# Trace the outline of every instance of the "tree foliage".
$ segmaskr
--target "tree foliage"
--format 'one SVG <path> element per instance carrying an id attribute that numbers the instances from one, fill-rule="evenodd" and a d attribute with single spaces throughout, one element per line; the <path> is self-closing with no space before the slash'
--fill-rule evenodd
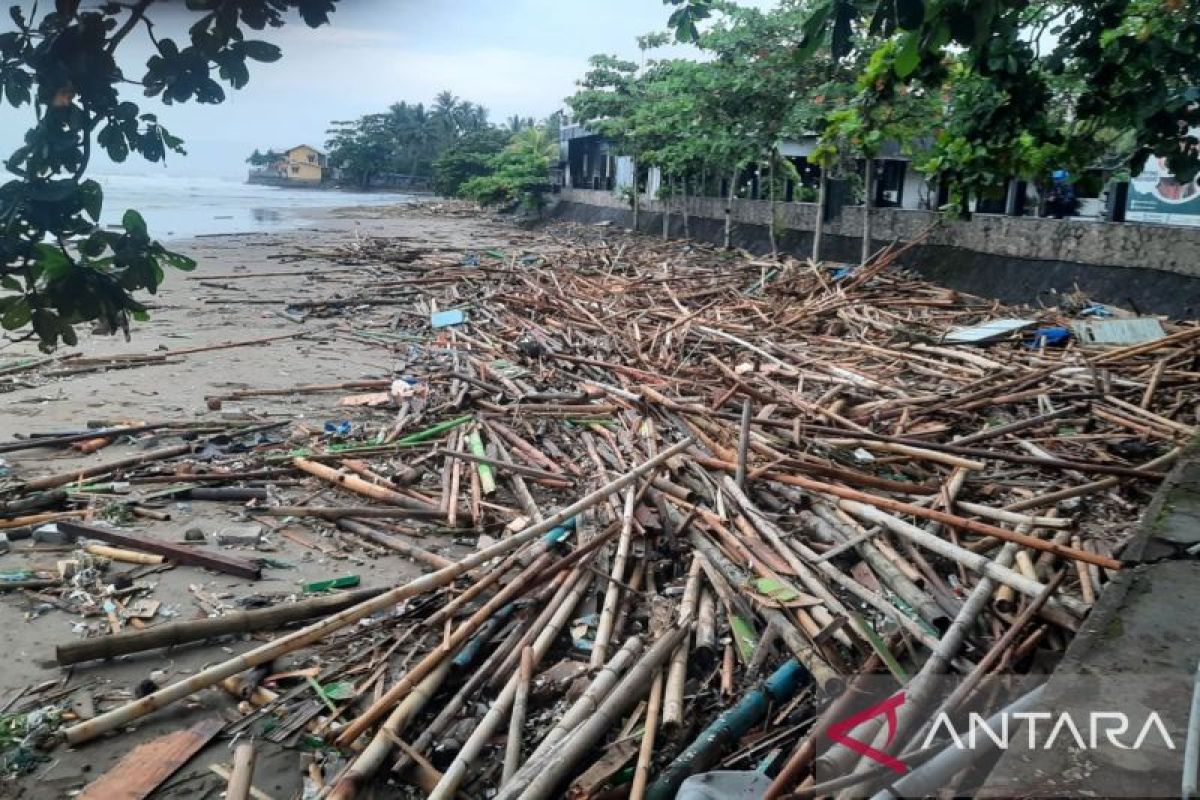
<path id="1" fill-rule="evenodd" d="M 327 143 L 330 166 L 341 169 L 358 187 L 367 188 L 373 178 L 382 173 L 401 173 L 416 177 L 432 178 L 434 163 L 447 149 L 467 135 L 489 128 L 487 110 L 478 104 L 462 100 L 448 91 L 442 91 L 428 107 L 421 103 L 400 102 L 392 104 L 385 112 L 366 115 L 356 120 L 333 122 Z"/>
<path id="2" fill-rule="evenodd" d="M 440 194 L 451 197 L 459 195 L 464 184 L 470 179 L 491 174 L 495 157 L 503 151 L 513 135 L 509 130 L 489 127 L 476 131 L 470 132 L 444 150 L 433 163 L 433 189 Z"/>
<path id="3" fill-rule="evenodd" d="M 550 138 L 545 126 L 523 129 L 515 134 L 502 152 L 492 158 L 489 164 L 490 173 L 467 180 L 460 188 L 460 194 L 485 205 L 502 206 L 519 206 L 528 212 L 539 212 L 545 204 L 545 195 L 550 190 L 549 172 L 550 164 L 558 159 L 558 141 Z"/>
<path id="4" fill-rule="evenodd" d="M 184 154 L 183 143 L 162 125 L 156 115 L 123 98 L 122 90 L 133 83 L 166 105 L 186 102 L 221 103 L 227 86 L 237 90 L 249 81 L 249 61 L 270 62 L 281 58 L 279 47 L 247 35 L 283 25 L 287 12 L 297 10 L 305 23 L 314 28 L 327 22 L 337 0 L 189 0 L 185 7 L 193 19 L 186 42 L 154 35 L 153 0 L 128 3 L 107 2 L 83 10 L 78 0 L 58 0 L 51 10 L 27 12 L 17 5 L 8 9 L 15 29 L 0 34 L 0 90 L 12 108 L 30 107 L 34 122 L 4 166 L 16 177 L 0 187 L 0 326 L 9 331 L 29 329 L 44 349 L 77 342 L 73 325 L 94 319 L 110 331 L 128 330 L 129 317 L 144 318 L 146 307 L 133 296 L 138 291 L 156 292 L 168 267 L 191 270 L 195 263 L 154 241 L 138 211 L 125 211 L 119 232 L 99 226 L 104 199 L 99 183 L 85 178 L 95 146 L 119 163 L 135 153 L 151 162 L 162 162 L 170 153 Z M 115 52 L 128 36 L 143 29 L 155 48 L 141 76 L 127 76 L 118 64 Z"/>
<path id="5" fill-rule="evenodd" d="M 940 101 L 938 119 L 931 120 L 932 150 L 924 165 L 930 174 L 956 184 L 962 192 L 979 191 L 1011 176 L 1042 180 L 1049 166 L 1079 170 L 1095 163 L 1122 160 L 1135 174 L 1151 154 L 1163 157 L 1181 180 L 1190 180 L 1200 168 L 1200 150 L 1188 130 L 1200 122 L 1200 4 L 1178 0 L 1092 0 L 1076 3 L 1012 0 L 818 0 L 804 4 L 801 45 L 795 50 L 792 72 L 799 77 L 812 57 L 829 56 L 835 68 L 852 70 L 850 80 L 834 78 L 842 87 L 856 86 L 853 105 L 861 114 L 854 120 L 844 114 L 826 120 L 838 129 L 827 133 L 827 141 L 841 140 L 849 127 L 882 130 L 876 111 L 915 97 L 923 102 Z M 705 35 L 696 24 L 726 10 L 718 0 L 663 0 L 673 8 L 671 19 L 679 40 L 694 41 Z"/>

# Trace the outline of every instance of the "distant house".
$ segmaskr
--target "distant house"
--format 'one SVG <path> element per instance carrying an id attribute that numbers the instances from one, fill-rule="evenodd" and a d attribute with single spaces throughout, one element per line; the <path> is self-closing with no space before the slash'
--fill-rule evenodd
<path id="1" fill-rule="evenodd" d="M 325 154 L 309 145 L 303 144 L 273 152 L 281 153 L 278 159 L 265 167 L 250 170 L 247 182 L 275 185 L 296 185 L 319 186 L 327 176 L 327 158 Z"/>

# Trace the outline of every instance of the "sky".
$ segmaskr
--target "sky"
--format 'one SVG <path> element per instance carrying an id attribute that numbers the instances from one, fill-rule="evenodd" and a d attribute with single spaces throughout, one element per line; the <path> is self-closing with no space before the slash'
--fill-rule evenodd
<path id="1" fill-rule="evenodd" d="M 228 90 L 226 102 L 218 106 L 188 104 L 165 107 L 140 95 L 135 86 L 127 98 L 160 115 L 161 123 L 186 142 L 188 157 L 172 156 L 165 168 L 170 175 L 220 177 L 244 176 L 244 159 L 255 148 L 284 147 L 304 143 L 323 148 L 328 123 L 382 110 L 400 100 L 429 102 L 443 88 L 488 108 L 493 123 L 515 114 L 542 118 L 562 107 L 594 53 L 611 53 L 637 60 L 636 36 L 665 29 L 670 9 L 659 0 L 340 0 L 331 25 L 313 30 L 298 22 L 247 37 L 273 41 L 283 49 L 283 59 L 271 64 L 251 63 L 250 83 L 240 91 Z M 29 107 L 15 110 L 5 105 L 0 111 L 0 152 L 11 152 L 33 117 Z M 141 29 L 122 44 L 119 61 L 130 76 L 139 77 L 152 46 Z M 183 4 L 163 5 L 168 17 L 157 23 L 156 34 L 186 40 Z M 102 154 L 95 159 L 95 172 L 155 174 L 164 168 L 133 158 L 121 165 L 112 165 Z M 756 0 L 749 5 L 768 6 L 771 0 Z M 12 28 L 4 14 L 0 30 Z"/>

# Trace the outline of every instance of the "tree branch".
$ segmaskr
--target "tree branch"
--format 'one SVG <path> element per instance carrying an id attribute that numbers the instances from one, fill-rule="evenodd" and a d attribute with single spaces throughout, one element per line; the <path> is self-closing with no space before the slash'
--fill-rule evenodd
<path id="1" fill-rule="evenodd" d="M 132 30 L 144 16 L 146 9 L 156 0 L 140 0 L 130 9 L 130 16 L 111 38 L 106 48 L 106 52 L 111 56 L 120 43 Z"/>

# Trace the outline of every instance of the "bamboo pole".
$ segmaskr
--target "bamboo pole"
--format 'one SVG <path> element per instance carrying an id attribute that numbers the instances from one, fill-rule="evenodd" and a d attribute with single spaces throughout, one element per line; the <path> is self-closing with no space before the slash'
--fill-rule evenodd
<path id="1" fill-rule="evenodd" d="M 403 600 L 449 584 L 469 571 L 529 542 L 637 480 L 688 448 L 692 441 L 688 438 L 667 449 L 596 491 L 523 531 L 466 557 L 454 566 L 423 576 L 296 632 L 279 638 L 226 661 L 209 667 L 190 677 L 160 689 L 142 698 L 65 729 L 66 740 L 73 745 L 81 744 L 215 684 L 226 678 L 318 641 L 328 634 L 374 613 L 391 607 Z"/>
<path id="2" fill-rule="evenodd" d="M 79 640 L 57 645 L 55 650 L 56 661 L 62 666 L 98 659 L 105 659 L 136 652 L 182 644 L 234 633 L 248 633 L 263 630 L 278 630 L 286 624 L 336 612 L 382 594 L 386 590 L 379 588 L 327 595 L 291 604 L 283 604 L 268 608 L 245 611 L 233 611 L 216 618 L 173 622 L 138 631 L 129 631 L 116 635 Z"/>
<path id="3" fill-rule="evenodd" d="M 155 565 L 162 564 L 165 560 L 162 555 L 149 554 L 95 543 L 87 543 L 83 548 L 86 553 L 126 563 L 146 565 Z"/>
<path id="4" fill-rule="evenodd" d="M 357 793 L 376 773 L 382 765 L 396 742 L 409 722 L 416 717 L 441 686 L 450 671 L 452 657 L 447 657 L 429 674 L 395 708 L 381 727 L 380 731 L 337 781 L 326 800 L 351 800 Z"/>
<path id="5" fill-rule="evenodd" d="M 428 511 L 437 511 L 436 507 L 429 504 L 421 503 L 386 487 L 375 484 L 360 477 L 302 457 L 295 457 L 293 463 L 296 467 L 307 473 L 352 492 L 387 504 L 409 508 L 415 508 Z"/>
<path id="6" fill-rule="evenodd" d="M 226 800 L 249 800 L 255 760 L 255 752 L 254 745 L 249 742 L 238 744 L 234 751 L 233 764 L 228 782 L 225 796 Z"/>
<path id="7" fill-rule="evenodd" d="M 579 762 L 598 742 L 605 733 L 646 694 L 647 687 L 655 671 L 659 669 L 693 627 L 690 623 L 673 628 L 658 639 L 641 657 L 587 719 L 556 747 L 548 750 L 541 760 L 536 762 L 531 758 L 516 777 L 498 792 L 494 800 L 546 800 L 570 773 L 575 770 Z M 429 800 L 445 800 L 443 796 Z"/>
<path id="8" fill-rule="evenodd" d="M 664 685 L 662 672 L 658 670 L 655 674 L 651 688 L 646 713 L 642 740 L 640 746 L 628 800 L 644 800 L 654 753 L 660 711 L 663 697 Z M 707 592 L 705 596 L 712 597 Z"/>
<path id="9" fill-rule="evenodd" d="M 527 760 L 531 764 L 545 756 L 550 752 L 579 725 L 589 718 L 612 690 L 622 675 L 641 654 L 643 649 L 643 639 L 639 636 L 632 636 L 592 680 L 584 692 L 543 738 Z"/>
<path id="10" fill-rule="evenodd" d="M 673 654 L 670 661 L 664 690 L 663 713 L 662 723 L 664 727 L 676 727 L 682 724 L 684 713 L 684 690 L 687 674 L 689 650 L 689 642 L 687 636 Z M 693 557 L 679 610 L 679 624 L 691 622 L 697 614 L 701 583 L 702 563 L 698 555 Z"/>
<path id="11" fill-rule="evenodd" d="M 622 519 L 622 526 L 615 556 L 611 568 L 611 580 L 608 581 L 590 659 L 591 669 L 599 668 L 605 663 L 610 639 L 613 632 L 617 606 L 620 601 L 622 592 L 620 583 L 624 577 L 630 549 L 635 501 L 638 493 L 635 486 L 631 486 L 626 489 Z"/>
<path id="12" fill-rule="evenodd" d="M 525 647 L 522 651 L 519 673 L 519 681 L 515 695 L 509 725 L 501 783 L 507 782 L 520 767 L 522 745 L 530 687 L 533 673 L 533 651 L 531 647 Z"/>
<path id="13" fill-rule="evenodd" d="M 972 552 L 932 535 L 921 529 L 868 505 L 848 500 L 841 500 L 838 504 L 853 515 L 884 525 L 895 532 L 907 537 L 915 543 L 981 574 L 992 578 L 1032 598 L 1038 597 L 1045 587 L 1035 580 L 1030 580 L 1017 571 L 1001 566 L 984 556 Z M 1080 618 L 1085 617 L 1089 609 L 1087 605 L 1072 597 L 1064 595 L 1056 601 L 1052 600 L 1047 603 L 1046 612 L 1063 609 Z M 1066 615 L 1058 614 L 1055 621 L 1073 629 L 1078 625 Z M 1022 535 L 1021 539 L 1033 538 Z M 1041 539 L 1034 540 L 1045 544 Z"/>
<path id="14" fill-rule="evenodd" d="M 962 517 L 928 508 L 809 479 L 800 476 L 769 473 L 767 478 L 816 492 L 841 498 L 839 505 L 850 503 L 857 507 L 869 506 L 876 510 L 886 509 L 928 519 L 958 528 L 1008 541 L 1013 541 L 1032 549 L 1053 552 L 1058 556 L 1095 564 L 1113 570 L 1120 570 L 1121 563 L 1113 558 L 1054 544 L 1038 538 Z"/>
<path id="15" fill-rule="evenodd" d="M 429 800 L 452 800 L 466 776 L 468 769 L 476 763 L 479 756 L 508 713 L 515 696 L 520 677 L 519 672 L 513 674 L 465 743 L 451 764 L 444 772 L 442 778 L 430 793 Z M 582 578 L 588 573 L 581 569 L 577 573 L 572 589 L 543 630 L 539 632 L 532 646 L 535 667 L 546 654 L 562 629 L 566 625 L 591 581 Z"/>

